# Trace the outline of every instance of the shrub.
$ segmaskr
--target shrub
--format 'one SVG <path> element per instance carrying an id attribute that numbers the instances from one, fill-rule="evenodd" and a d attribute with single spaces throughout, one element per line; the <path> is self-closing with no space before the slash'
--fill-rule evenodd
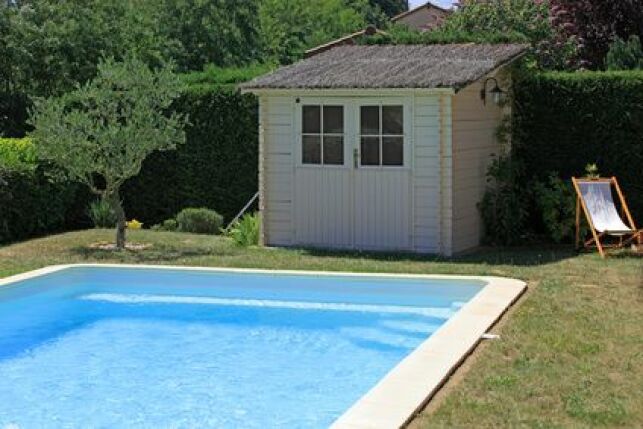
<path id="1" fill-rule="evenodd" d="M 626 70 L 643 69 L 643 48 L 641 44 L 641 41 L 638 36 L 632 35 L 627 41 L 617 38 L 611 45 L 606 57 L 606 65 L 608 70 Z"/>
<path id="2" fill-rule="evenodd" d="M 150 229 L 157 231 L 176 231 L 178 227 L 178 225 L 176 219 L 172 218 L 166 220 L 159 224 L 153 225 Z"/>
<path id="3" fill-rule="evenodd" d="M 544 227 L 553 241 L 559 243 L 565 239 L 572 238 L 575 230 L 575 213 L 576 209 L 575 200 L 576 199 L 575 192 L 569 180 L 564 181 L 558 175 L 558 173 L 552 173 L 545 182 L 539 181 L 534 182 L 533 187 L 534 194 L 538 209 L 541 214 Z"/>
<path id="4" fill-rule="evenodd" d="M 38 166 L 35 148 L 30 138 L 0 138 L 0 165 L 4 171 L 29 172 L 33 172 Z"/>
<path id="5" fill-rule="evenodd" d="M 488 185 L 483 198 L 479 205 L 479 208 L 485 229 L 485 240 L 491 244 L 500 245 L 509 245 L 516 244 L 525 233 L 526 209 L 525 191 L 520 185 L 519 179 L 522 174 L 522 163 L 509 155 L 503 155 L 493 161 L 487 173 L 487 179 Z"/>
<path id="6" fill-rule="evenodd" d="M 245 246 L 258 245 L 259 241 L 260 218 L 258 213 L 244 215 L 241 219 L 235 222 L 227 233 L 238 245 Z"/>
<path id="7" fill-rule="evenodd" d="M 216 212 L 216 211 L 205 208 L 188 208 L 181 210 L 176 217 L 179 231 L 184 232 L 207 234 L 215 234 L 219 233 L 223 222 L 223 217 Z"/>
<path id="8" fill-rule="evenodd" d="M 116 224 L 117 218 L 111 206 L 108 202 L 101 198 L 91 202 L 88 209 L 88 214 L 93 224 L 97 228 L 113 228 Z"/>

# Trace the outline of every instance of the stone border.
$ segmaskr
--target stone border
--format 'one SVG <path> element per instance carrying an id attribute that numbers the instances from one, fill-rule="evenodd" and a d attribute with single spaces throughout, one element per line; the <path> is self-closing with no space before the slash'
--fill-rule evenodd
<path id="1" fill-rule="evenodd" d="M 332 425 L 332 429 L 382 429 L 399 428 L 405 426 L 439 389 L 460 364 L 478 344 L 482 336 L 526 290 L 526 284 L 519 280 L 491 277 L 476 277 L 489 283 L 441 327 L 396 366 L 368 392 L 361 398 Z M 447 279 L 452 277 L 442 276 Z"/>
<path id="2" fill-rule="evenodd" d="M 518 280 L 497 277 L 477 276 L 404 274 L 312 271 L 171 266 L 163 265 L 103 264 L 69 264 L 52 266 L 0 279 L 0 286 L 7 285 L 73 267 L 103 267 L 249 273 L 281 275 L 350 276 L 368 277 L 445 280 L 482 280 L 488 284 L 442 326 L 399 363 L 383 378 L 332 424 L 331 429 L 383 429 L 398 428 L 407 424 L 435 393 L 479 342 L 482 336 L 526 290 L 526 283 Z"/>

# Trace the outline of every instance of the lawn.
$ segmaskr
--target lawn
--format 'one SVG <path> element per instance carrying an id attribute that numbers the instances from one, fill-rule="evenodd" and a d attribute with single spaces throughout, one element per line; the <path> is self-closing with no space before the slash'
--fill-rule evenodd
<path id="1" fill-rule="evenodd" d="M 129 235 L 132 241 L 151 244 L 147 250 L 116 252 L 88 248 L 89 243 L 112 240 L 113 231 L 89 230 L 58 235 L 0 247 L 0 277 L 55 264 L 82 262 L 132 263 L 350 271 L 492 275 L 518 278 L 528 281 L 529 291 L 494 330 L 501 339 L 483 342 L 435 399 L 412 423 L 410 427 L 573 427 L 604 426 L 640 427 L 643 423 L 643 258 L 623 255 L 603 261 L 595 254 L 577 255 L 566 248 L 492 249 L 453 259 L 407 255 L 386 255 L 237 247 L 226 238 L 148 231 L 132 231 Z"/>

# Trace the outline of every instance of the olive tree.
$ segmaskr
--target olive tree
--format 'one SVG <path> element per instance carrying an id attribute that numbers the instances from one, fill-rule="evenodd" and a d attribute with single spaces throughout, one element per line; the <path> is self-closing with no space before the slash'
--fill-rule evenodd
<path id="1" fill-rule="evenodd" d="M 187 118 L 176 113 L 169 113 L 169 106 L 179 94 L 180 84 L 177 77 L 168 66 L 153 71 L 141 60 L 129 57 L 121 63 L 109 58 L 99 63 L 97 76 L 89 82 L 62 96 L 36 101 L 31 120 L 34 130 L 32 134 L 39 158 L 53 163 L 61 167 L 68 178 L 84 183 L 96 194 L 109 203 L 117 218 L 116 235 L 116 245 L 118 249 L 124 249 L 126 219 L 119 193 L 120 188 L 126 180 L 138 174 L 145 158 L 153 152 L 174 149 L 185 141 L 184 127 Z"/>

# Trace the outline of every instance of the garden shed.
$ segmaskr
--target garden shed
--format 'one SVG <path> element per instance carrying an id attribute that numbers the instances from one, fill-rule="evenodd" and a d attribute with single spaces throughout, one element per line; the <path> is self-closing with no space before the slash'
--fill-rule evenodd
<path id="1" fill-rule="evenodd" d="M 259 97 L 259 175 L 260 209 L 262 213 L 262 240 L 265 245 L 419 252 L 449 255 L 478 246 L 484 231 L 477 206 L 484 194 L 487 168 L 494 155 L 499 153 L 496 131 L 508 109 L 500 100 L 510 89 L 509 75 L 502 68 L 522 54 L 527 46 L 514 44 L 483 45 L 471 44 L 447 45 L 371 45 L 339 46 L 243 84 L 240 88 Z"/>

